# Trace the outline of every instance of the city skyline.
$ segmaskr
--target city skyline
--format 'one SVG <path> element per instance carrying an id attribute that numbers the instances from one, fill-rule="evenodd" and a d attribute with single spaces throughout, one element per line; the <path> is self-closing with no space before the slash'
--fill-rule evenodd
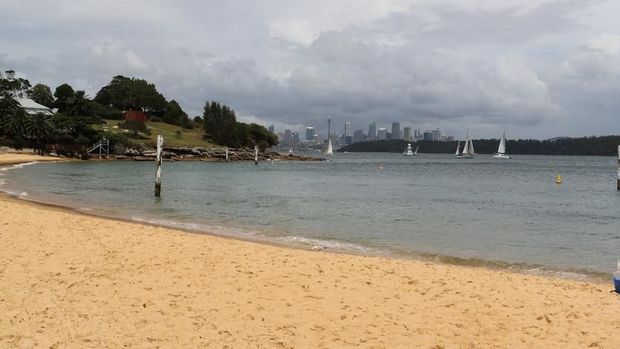
<path id="1" fill-rule="evenodd" d="M 154 83 L 163 94 L 178 101 L 190 116 L 200 115 L 206 100 L 217 100 L 234 108 L 240 121 L 255 122 L 281 130 L 311 124 L 323 130 L 325 115 L 329 115 L 336 126 L 348 121 L 365 129 L 374 120 L 383 125 L 393 120 L 422 129 L 439 128 L 456 135 L 468 128 L 481 137 L 496 137 L 506 128 L 513 137 L 545 139 L 560 136 L 584 136 L 620 133 L 617 118 L 620 112 L 620 23 L 614 15 L 620 11 L 620 4 L 614 1 L 546 0 L 468 1 L 448 0 L 440 2 L 389 0 L 377 3 L 365 1 L 330 2 L 326 1 L 300 2 L 283 6 L 273 0 L 255 3 L 199 1 L 190 0 L 171 7 L 158 1 L 82 3 L 52 0 L 34 6 L 11 0 L 3 4 L 0 58 L 1 71 L 12 69 L 33 83 L 45 83 L 53 88 L 66 82 L 92 96 L 115 75 L 141 78 Z"/>

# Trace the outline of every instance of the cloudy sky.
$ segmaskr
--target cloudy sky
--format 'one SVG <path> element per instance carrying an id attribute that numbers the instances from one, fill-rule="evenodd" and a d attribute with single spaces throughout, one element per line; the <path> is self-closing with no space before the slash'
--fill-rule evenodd
<path id="1" fill-rule="evenodd" d="M 139 0 L 128 1 L 0 0 L 0 70 L 14 69 L 34 83 L 43 82 L 53 88 L 66 81 L 77 89 L 85 89 L 91 97 L 115 75 L 135 76 L 155 83 L 168 99 L 176 99 L 190 115 L 199 115 L 206 100 L 218 100 L 232 106 L 242 120 L 276 125 L 277 132 L 287 128 L 300 129 L 308 125 L 324 130 L 327 117 L 333 118 L 336 131 L 341 133 L 344 121 L 351 121 L 354 129 L 365 129 L 373 121 L 385 128 L 393 121 L 419 129 L 438 128 L 462 137 L 467 127 L 475 137 L 498 137 L 505 128 L 509 138 L 539 138 L 611 134 L 620 134 L 620 4 L 619 0 L 373 0 L 279 0 L 177 1 Z"/>

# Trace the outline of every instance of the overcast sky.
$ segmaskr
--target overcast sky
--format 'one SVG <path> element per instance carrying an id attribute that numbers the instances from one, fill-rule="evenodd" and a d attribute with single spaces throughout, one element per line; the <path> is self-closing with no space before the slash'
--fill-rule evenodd
<path id="1" fill-rule="evenodd" d="M 0 70 L 14 69 L 34 83 L 41 82 L 53 87 L 66 82 L 92 96 L 116 74 L 142 78 L 155 83 L 167 99 L 176 99 L 191 116 L 201 114 L 205 100 L 218 100 L 233 107 L 241 120 L 276 125 L 276 131 L 313 126 L 324 133 L 328 116 L 334 120 L 335 131 L 342 134 L 344 121 L 351 121 L 354 129 L 367 129 L 369 122 L 376 121 L 378 127 L 389 127 L 392 121 L 423 130 L 436 127 L 462 138 L 467 127 L 474 137 L 499 137 L 505 128 L 508 138 L 547 138 L 557 136 L 620 134 L 620 1 L 554 0 L 432 0 L 424 1 L 376 0 L 154 1 L 0 0 Z"/>

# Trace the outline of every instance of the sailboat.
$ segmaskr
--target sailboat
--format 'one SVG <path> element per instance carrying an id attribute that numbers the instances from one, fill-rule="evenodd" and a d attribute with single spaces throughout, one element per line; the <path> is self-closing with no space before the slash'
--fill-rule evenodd
<path id="1" fill-rule="evenodd" d="M 419 146 L 416 146 L 416 150 L 414 151 L 414 155 L 417 155 L 418 154 Z"/>
<path id="2" fill-rule="evenodd" d="M 412 144 L 408 143 L 407 147 L 403 154 L 405 156 L 413 156 L 417 154 L 412 151 L 412 149 L 411 145 Z M 416 150 L 417 152 L 417 149 Z"/>
<path id="3" fill-rule="evenodd" d="M 498 147 L 498 151 L 492 156 L 493 158 L 502 159 L 511 159 L 511 157 L 510 156 L 506 154 L 506 146 L 505 131 L 504 131 Z"/>
<path id="4" fill-rule="evenodd" d="M 333 150 L 331 141 L 331 137 L 328 138 L 328 143 L 326 151 L 326 155 L 333 155 Z"/>
<path id="5" fill-rule="evenodd" d="M 461 152 L 459 152 L 459 143 L 457 143 L 457 148 L 455 156 L 460 159 L 472 159 L 475 155 L 475 153 L 472 139 L 469 136 L 469 134 L 467 130 L 466 139 L 463 148 Z"/>

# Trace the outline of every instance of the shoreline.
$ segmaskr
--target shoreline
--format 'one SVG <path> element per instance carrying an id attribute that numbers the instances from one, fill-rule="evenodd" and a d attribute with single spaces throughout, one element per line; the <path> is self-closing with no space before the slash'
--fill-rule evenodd
<path id="1" fill-rule="evenodd" d="M 174 221 L 169 223 L 155 222 L 146 218 L 138 217 L 126 217 L 110 214 L 100 214 L 66 204 L 43 201 L 21 196 L 19 193 L 0 190 L 0 199 L 4 198 L 75 214 L 104 219 L 159 228 L 171 229 L 192 234 L 203 235 L 252 243 L 263 244 L 269 246 L 294 249 L 305 251 L 319 251 L 332 254 L 386 258 L 407 261 L 427 262 L 439 264 L 478 268 L 494 271 L 506 272 L 524 275 L 532 275 L 605 285 L 609 283 L 610 273 L 584 269 L 552 267 L 538 264 L 530 264 L 519 262 L 510 262 L 499 260 L 484 259 L 476 257 L 462 257 L 438 253 L 414 251 L 403 251 L 392 248 L 381 248 L 336 240 L 331 240 L 308 238 L 297 236 L 269 237 L 258 234 L 236 234 L 216 233 L 207 229 L 192 228 L 175 225 L 181 223 Z M 69 159 L 60 159 L 56 161 L 51 157 L 45 157 L 41 160 L 28 161 L 24 160 L 10 163 L 4 162 L 0 153 L 0 166 L 12 166 L 39 161 L 48 162 L 77 161 Z M 321 243 L 351 244 L 352 248 L 336 248 L 299 242 L 284 241 L 287 237 L 293 240 L 309 240 Z M 113 161 L 117 159 L 93 159 L 93 161 Z M 360 251 L 352 247 L 359 247 Z M 14 154 L 20 156 L 24 154 Z"/>
<path id="2" fill-rule="evenodd" d="M 467 348 L 476 347 L 619 347 L 620 339 L 613 334 L 620 326 L 620 296 L 609 293 L 611 285 L 469 266 L 455 265 L 427 261 L 304 250 L 205 234 L 188 234 L 182 230 L 95 216 L 82 212 L 17 199 L 4 194 L 0 198 L 0 309 L 0 347 L 103 347 L 249 347 L 316 348 L 383 347 Z"/>
<path id="3" fill-rule="evenodd" d="M 375 257 L 406 261 L 412 261 L 483 269 L 493 271 L 512 273 L 522 275 L 531 275 L 554 279 L 559 279 L 605 285 L 609 284 L 610 273 L 579 269 L 563 269 L 531 264 L 482 259 L 475 257 L 467 258 L 436 253 L 420 252 L 406 252 L 385 248 L 381 249 L 370 246 L 351 244 L 365 251 L 358 251 L 352 248 L 329 248 L 324 246 L 290 242 L 285 242 L 276 238 L 263 236 L 259 234 L 251 235 L 217 233 L 207 230 L 154 222 L 147 219 L 123 217 L 96 213 L 71 206 L 49 202 L 40 201 L 20 196 L 20 194 L 0 190 L 0 200 L 7 200 L 79 215 L 107 220 L 142 225 L 155 228 L 170 229 L 190 234 L 202 235 L 270 246 L 304 251 L 319 252 L 340 255 L 348 255 L 362 257 Z M 319 242 L 327 242 L 344 243 L 338 240 L 323 240 L 293 236 L 286 236 L 280 238 L 307 239 Z"/>

